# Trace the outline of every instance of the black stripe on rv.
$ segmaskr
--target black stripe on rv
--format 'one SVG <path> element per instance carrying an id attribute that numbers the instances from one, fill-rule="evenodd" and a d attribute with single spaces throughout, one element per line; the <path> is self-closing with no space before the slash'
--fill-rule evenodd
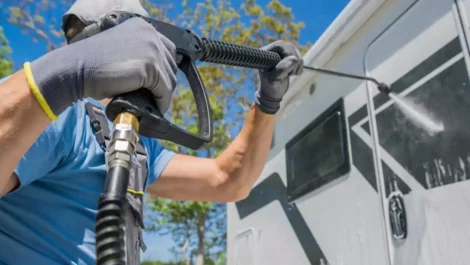
<path id="1" fill-rule="evenodd" d="M 277 173 L 274 173 L 255 186 L 246 199 L 239 201 L 235 203 L 240 219 L 242 219 L 259 210 L 270 203 L 277 200 L 280 204 L 306 255 L 311 264 L 318 264 L 322 258 L 327 265 L 328 263 L 325 256 L 303 217 L 294 203 L 290 204 L 288 202 L 286 188 L 280 177 Z"/>
<path id="2" fill-rule="evenodd" d="M 377 191 L 377 185 L 375 175 L 375 170 L 373 164 L 373 158 L 372 149 L 367 146 L 352 130 L 350 136 L 351 140 L 352 154 L 353 163 L 359 170 L 369 184 Z M 411 191 L 409 187 L 382 161 L 383 174 L 384 174 L 386 192 L 386 196 L 389 195 L 393 187 L 397 187 L 403 194 L 407 194 Z"/>
<path id="3" fill-rule="evenodd" d="M 354 165 L 361 173 L 369 184 L 377 191 L 377 186 L 376 182 L 375 171 L 373 161 L 373 156 L 372 149 L 367 146 L 351 129 L 350 134 L 352 160 Z"/>

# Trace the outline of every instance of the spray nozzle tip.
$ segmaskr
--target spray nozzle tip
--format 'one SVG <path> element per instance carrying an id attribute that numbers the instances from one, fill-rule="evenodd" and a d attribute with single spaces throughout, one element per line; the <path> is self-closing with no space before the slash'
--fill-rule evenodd
<path id="1" fill-rule="evenodd" d="M 387 94 L 391 93 L 391 89 L 390 86 L 386 85 L 388 84 L 383 83 L 379 83 L 377 86 L 378 90 L 383 93 Z"/>

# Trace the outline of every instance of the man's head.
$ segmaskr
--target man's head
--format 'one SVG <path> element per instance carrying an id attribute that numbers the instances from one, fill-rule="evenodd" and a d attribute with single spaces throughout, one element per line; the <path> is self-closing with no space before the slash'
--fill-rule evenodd
<path id="1" fill-rule="evenodd" d="M 83 30 L 87 26 L 97 23 L 106 16 L 109 12 L 116 11 L 125 11 L 139 14 L 143 16 L 148 16 L 148 14 L 142 6 L 139 0 L 77 0 L 65 14 L 62 18 L 62 29 L 68 42 Z"/>

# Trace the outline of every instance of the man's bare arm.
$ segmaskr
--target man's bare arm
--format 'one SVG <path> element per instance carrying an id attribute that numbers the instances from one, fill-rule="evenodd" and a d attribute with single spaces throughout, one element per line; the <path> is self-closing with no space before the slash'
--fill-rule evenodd
<path id="1" fill-rule="evenodd" d="M 16 176 L 13 172 L 20 159 L 39 136 L 47 127 L 51 121 L 44 112 L 29 88 L 23 69 L 14 74 L 6 81 L 0 85 L 0 145 L 1 149 L 0 156 L 0 197 L 12 190 L 17 185 L 18 181 Z"/>
<path id="2" fill-rule="evenodd" d="M 149 186 L 148 192 L 155 196 L 179 200 L 216 201 L 223 202 L 238 201 L 248 196 L 252 187 L 263 170 L 269 151 L 275 124 L 275 114 L 280 108 L 281 101 L 289 86 L 289 78 L 293 75 L 298 75 L 302 73 L 303 63 L 299 49 L 292 44 L 281 41 L 276 41 L 265 46 L 260 49 L 278 53 L 282 60 L 273 68 L 266 71 L 260 71 L 260 86 L 255 93 L 255 102 L 246 119 L 245 124 L 238 136 L 220 156 L 214 159 L 207 159 L 176 155 L 169 163 L 156 182 Z"/>
<path id="3" fill-rule="evenodd" d="M 266 114 L 261 111 L 257 107 L 253 106 L 246 118 L 244 127 L 236 138 L 220 156 L 214 159 L 193 157 L 177 154 L 169 163 L 155 183 L 149 186 L 147 191 L 154 196 L 178 200 L 212 201 L 225 202 L 237 201 L 246 197 L 262 171 L 268 155 L 275 123 L 275 116 Z"/>

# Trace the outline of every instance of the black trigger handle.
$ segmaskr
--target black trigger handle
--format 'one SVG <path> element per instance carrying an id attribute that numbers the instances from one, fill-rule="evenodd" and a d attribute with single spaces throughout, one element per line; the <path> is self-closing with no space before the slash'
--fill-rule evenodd
<path id="1" fill-rule="evenodd" d="M 139 119 L 139 134 L 146 137 L 167 140 L 194 150 L 201 149 L 204 145 L 212 140 L 212 123 L 206 124 L 205 131 L 200 131 L 200 136 L 188 132 L 180 128 L 166 120 L 158 109 L 154 101 L 154 97 L 150 91 L 142 87 L 141 89 L 116 96 L 106 107 L 106 116 L 113 121 L 120 113 L 125 112 L 131 113 Z"/>

